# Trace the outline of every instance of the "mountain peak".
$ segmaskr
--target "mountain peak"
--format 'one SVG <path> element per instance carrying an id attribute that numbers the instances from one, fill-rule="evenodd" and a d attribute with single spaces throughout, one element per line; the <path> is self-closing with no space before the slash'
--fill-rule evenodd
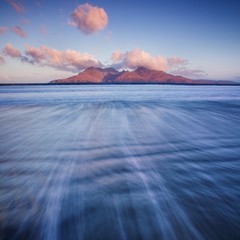
<path id="1" fill-rule="evenodd" d="M 92 66 L 87 68 L 82 72 L 88 71 L 97 70 L 101 71 L 103 69 L 99 67 L 94 67 Z"/>
<path id="2" fill-rule="evenodd" d="M 111 67 L 106 68 L 94 67 L 92 66 L 88 68 L 83 71 L 84 72 L 88 71 L 87 72 L 92 71 L 95 70 L 93 71 L 106 72 L 114 72 L 118 73 L 119 72 L 115 69 Z"/>

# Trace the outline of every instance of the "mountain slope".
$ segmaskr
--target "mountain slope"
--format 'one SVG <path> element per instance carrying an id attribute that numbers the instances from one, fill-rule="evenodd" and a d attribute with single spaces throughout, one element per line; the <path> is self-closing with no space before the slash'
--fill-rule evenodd
<path id="1" fill-rule="evenodd" d="M 134 83 L 138 82 L 141 83 L 190 83 L 193 81 L 190 79 L 179 76 L 175 76 L 162 71 L 152 70 L 147 69 L 143 67 L 139 67 L 134 71 L 130 72 L 128 71 L 120 73 L 115 79 L 116 84 L 117 83 Z"/>
<path id="2" fill-rule="evenodd" d="M 114 76 L 119 72 L 113 68 L 104 68 L 106 69 L 98 68 L 91 67 L 89 68 L 88 68 L 82 72 L 75 76 L 70 77 L 65 79 L 62 79 L 51 81 L 51 83 L 101 83 L 105 82 L 105 78 L 110 78 L 113 74 Z"/>

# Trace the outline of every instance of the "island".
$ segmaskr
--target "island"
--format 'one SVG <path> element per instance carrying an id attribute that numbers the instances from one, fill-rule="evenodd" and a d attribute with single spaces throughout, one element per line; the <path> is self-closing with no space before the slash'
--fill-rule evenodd
<path id="1" fill-rule="evenodd" d="M 77 75 L 62 79 L 54 80 L 49 83 L 52 84 L 186 84 L 193 85 L 191 84 L 202 85 L 231 85 L 236 84 L 236 82 L 230 81 L 226 81 L 218 80 L 220 81 L 212 80 L 195 80 L 188 78 L 180 76 L 176 76 L 171 74 L 169 74 L 163 71 L 155 70 L 148 69 L 144 67 L 139 67 L 133 71 L 117 71 L 116 69 L 112 68 L 89 67 Z"/>

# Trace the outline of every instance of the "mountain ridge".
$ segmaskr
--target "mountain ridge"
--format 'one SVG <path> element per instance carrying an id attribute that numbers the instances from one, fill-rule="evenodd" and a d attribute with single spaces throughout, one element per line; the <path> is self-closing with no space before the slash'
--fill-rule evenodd
<path id="1" fill-rule="evenodd" d="M 163 71 L 155 70 L 151 70 L 144 67 L 139 67 L 133 71 L 117 71 L 116 69 L 109 67 L 110 68 L 90 67 L 76 75 L 72 76 L 68 78 L 60 79 L 51 81 L 50 84 L 139 84 L 150 84 L 154 83 L 165 84 L 234 84 L 234 82 L 230 81 L 201 80 L 195 80 L 188 78 L 180 76 L 169 74 Z"/>

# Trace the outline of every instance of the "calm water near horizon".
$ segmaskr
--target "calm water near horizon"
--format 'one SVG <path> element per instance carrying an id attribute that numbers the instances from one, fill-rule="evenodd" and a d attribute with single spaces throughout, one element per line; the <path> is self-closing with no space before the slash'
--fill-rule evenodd
<path id="1" fill-rule="evenodd" d="M 161 85 L 44 85 L 42 86 L 0 86 L 0 240 L 24 239 L 69 240 L 82 239 L 86 240 L 99 239 L 131 239 L 196 240 L 201 239 L 240 240 L 240 86 L 183 86 Z"/>

